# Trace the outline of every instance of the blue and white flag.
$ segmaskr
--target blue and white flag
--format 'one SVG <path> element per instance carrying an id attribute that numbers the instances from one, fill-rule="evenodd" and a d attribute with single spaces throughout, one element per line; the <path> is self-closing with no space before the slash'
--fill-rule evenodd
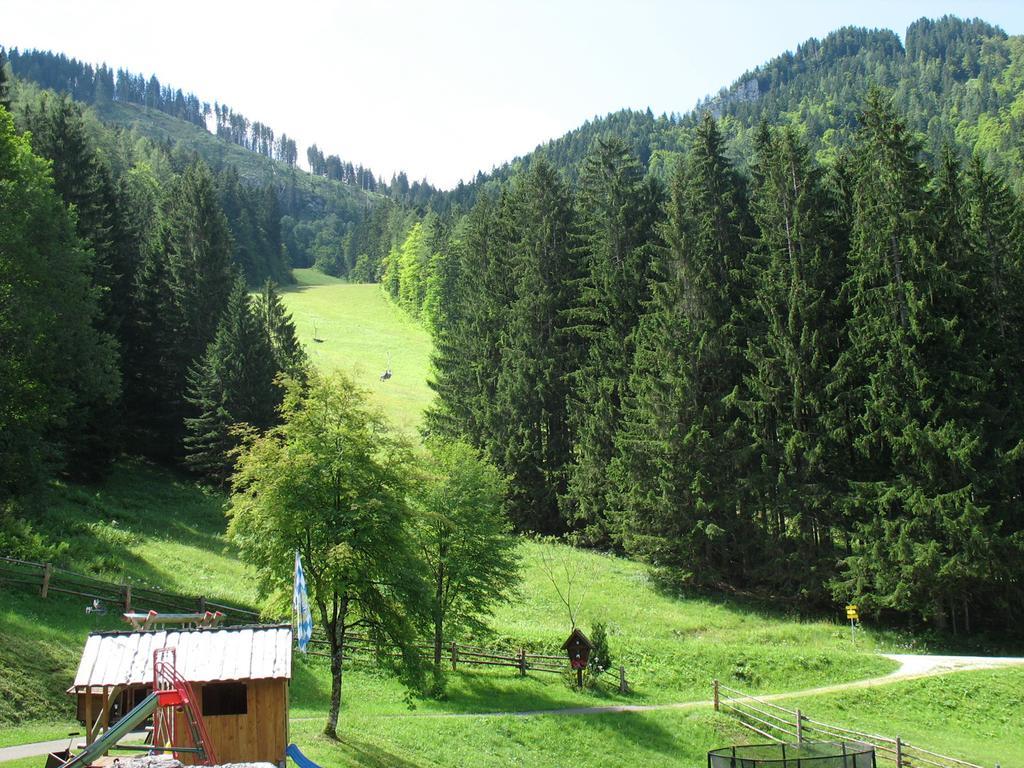
<path id="1" fill-rule="evenodd" d="M 299 552 L 296 549 L 295 558 L 293 604 L 293 613 L 296 626 L 296 634 L 299 650 L 305 653 L 311 637 L 313 624 L 309 605 L 306 585 Z"/>

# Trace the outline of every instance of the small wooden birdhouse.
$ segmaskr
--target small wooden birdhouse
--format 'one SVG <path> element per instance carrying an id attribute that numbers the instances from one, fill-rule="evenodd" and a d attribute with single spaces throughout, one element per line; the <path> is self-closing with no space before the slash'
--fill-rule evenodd
<path id="1" fill-rule="evenodd" d="M 589 656 L 593 646 L 587 637 L 576 627 L 562 646 L 563 650 L 566 650 L 570 661 L 571 668 L 577 670 L 581 671 L 587 667 L 589 660 Z"/>

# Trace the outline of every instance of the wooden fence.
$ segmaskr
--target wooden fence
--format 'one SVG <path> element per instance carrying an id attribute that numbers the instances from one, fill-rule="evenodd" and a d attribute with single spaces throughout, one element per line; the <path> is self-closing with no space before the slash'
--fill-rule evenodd
<path id="1" fill-rule="evenodd" d="M 181 613 L 219 611 L 229 618 L 240 619 L 248 623 L 259 623 L 263 620 L 258 612 L 213 601 L 203 596 L 189 596 L 138 586 L 127 582 L 117 583 L 56 567 L 49 563 L 40 563 L 0 557 L 0 584 L 16 585 L 38 593 L 42 599 L 54 592 L 100 601 L 102 607 L 113 606 L 124 611 L 156 609 Z M 521 648 L 515 654 L 452 642 L 444 645 L 444 657 L 454 671 L 459 665 L 474 666 L 498 666 L 516 668 L 523 677 L 530 671 L 563 674 L 568 668 L 567 656 L 530 653 Z M 374 646 L 367 636 L 348 633 L 343 658 L 374 654 Z M 624 668 L 602 672 L 602 679 L 617 685 L 620 691 L 628 693 L 629 687 Z M 414 647 L 420 652 L 433 656 L 433 644 L 417 643 Z M 320 634 L 310 641 L 315 646 L 328 646 L 326 639 Z M 311 655 L 328 656 L 324 652 L 310 651 Z"/>
<path id="2" fill-rule="evenodd" d="M 38 592 L 41 598 L 47 598 L 50 593 L 60 593 L 98 601 L 103 610 L 109 605 L 125 611 L 156 609 L 182 613 L 218 611 L 228 617 L 254 623 L 261 622 L 260 614 L 253 610 L 216 602 L 203 596 L 184 595 L 135 585 L 128 582 L 118 583 L 63 569 L 48 563 L 40 563 L 0 557 L 0 583 L 12 584 Z"/>
<path id="3" fill-rule="evenodd" d="M 522 647 L 513 653 L 453 642 L 443 644 L 442 661 L 451 665 L 452 670 L 457 670 L 459 666 L 493 666 L 515 668 L 522 677 L 530 671 L 563 674 L 569 670 L 568 657 L 564 655 L 551 655 L 528 652 Z M 356 633 L 347 633 L 343 650 L 343 660 L 354 660 L 356 656 L 373 654 L 377 651 L 369 637 Z M 613 670 L 606 670 L 600 674 L 602 680 L 617 685 L 620 692 L 625 693 L 630 691 L 624 666 Z M 432 657 L 434 652 L 433 643 L 413 643 L 413 648 L 425 656 Z M 329 646 L 328 641 L 319 633 L 315 633 L 310 642 L 313 646 L 322 647 Z M 311 655 L 329 657 L 328 653 L 320 651 L 309 651 Z"/>
<path id="4" fill-rule="evenodd" d="M 908 744 L 899 737 L 889 738 L 829 724 L 810 718 L 799 709 L 789 709 L 726 686 L 715 680 L 713 684 L 713 702 L 716 711 L 723 711 L 737 718 L 742 726 L 772 741 L 793 743 L 838 741 L 859 742 L 874 746 L 877 759 L 889 762 L 901 768 L 983 768 L 977 764 L 933 752 L 926 749 Z"/>

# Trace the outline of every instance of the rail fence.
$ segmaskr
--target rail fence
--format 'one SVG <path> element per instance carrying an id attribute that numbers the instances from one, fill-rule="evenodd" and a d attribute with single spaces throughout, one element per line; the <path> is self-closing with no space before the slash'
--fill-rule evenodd
<path id="1" fill-rule="evenodd" d="M 159 609 L 181 613 L 219 611 L 229 618 L 240 619 L 250 624 L 265 621 L 257 611 L 213 601 L 203 596 L 185 595 L 134 585 L 127 582 L 119 583 L 60 568 L 50 564 L 0 557 L 0 584 L 9 584 L 37 592 L 43 600 L 51 593 L 65 594 L 98 601 L 103 609 L 109 604 L 125 611 Z M 531 653 L 522 648 L 515 654 L 453 642 L 445 644 L 443 657 L 455 671 L 459 665 L 474 666 L 495 666 L 516 668 L 523 677 L 530 671 L 563 674 L 568 668 L 567 656 Z M 353 656 L 364 656 L 375 653 L 374 645 L 366 635 L 348 634 L 342 657 L 351 660 Z M 629 688 L 624 667 L 613 670 L 605 670 L 600 677 L 607 683 L 614 683 L 623 692 L 628 692 Z M 418 643 L 413 646 L 424 654 L 433 655 L 432 643 Z M 327 640 L 319 632 L 310 642 L 315 646 L 329 646 Z M 310 651 L 311 655 L 330 656 L 320 651 Z"/>
<path id="2" fill-rule="evenodd" d="M 442 646 L 442 661 L 451 665 L 452 670 L 457 670 L 459 666 L 493 666 L 515 668 L 522 677 L 531 671 L 566 675 L 569 668 L 567 655 L 552 655 L 529 652 L 523 647 L 513 653 L 450 641 Z M 359 656 L 377 654 L 377 648 L 368 636 L 356 633 L 346 633 L 344 646 L 342 652 L 344 660 L 355 660 Z M 599 678 L 606 683 L 616 685 L 621 693 L 628 693 L 630 689 L 625 668 L 620 666 L 615 669 L 603 670 Z M 434 655 L 433 643 L 422 642 L 412 644 L 413 648 L 428 657 Z M 322 633 L 315 632 L 309 644 L 319 647 L 330 646 Z M 329 653 L 318 651 L 308 651 L 310 655 L 329 657 Z M 385 652 L 395 656 L 397 652 Z"/>
<path id="3" fill-rule="evenodd" d="M 825 723 L 809 717 L 799 709 L 789 709 L 724 685 L 716 679 L 713 683 L 713 701 L 715 710 L 725 712 L 735 717 L 742 726 L 772 741 L 793 743 L 849 741 L 865 743 L 874 747 L 878 758 L 889 762 L 900 768 L 984 768 L 978 764 L 934 752 L 905 742 L 898 736 L 890 738 Z"/>
<path id="4" fill-rule="evenodd" d="M 256 611 L 211 600 L 204 596 L 186 595 L 138 586 L 128 582 L 117 583 L 57 567 L 50 563 L 39 563 L 0 556 L 0 583 L 15 585 L 27 590 L 38 591 L 39 596 L 45 600 L 51 592 L 82 597 L 99 602 L 97 608 L 104 611 L 109 603 L 125 611 L 159 609 L 182 613 L 218 611 L 230 618 L 242 619 L 250 623 L 260 623 L 261 617 Z"/>

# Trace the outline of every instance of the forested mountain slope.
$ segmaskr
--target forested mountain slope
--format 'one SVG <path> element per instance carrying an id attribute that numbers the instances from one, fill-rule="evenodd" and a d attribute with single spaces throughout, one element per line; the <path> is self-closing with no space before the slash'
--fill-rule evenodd
<path id="1" fill-rule="evenodd" d="M 397 173 L 388 184 L 360 164 L 345 161 L 336 155 L 325 155 L 314 143 L 304 151 L 313 173 L 298 168 L 299 149 L 293 139 L 263 123 L 250 119 L 223 104 L 200 102 L 195 95 L 127 71 L 89 64 L 47 51 L 0 50 L 22 91 L 47 91 L 66 96 L 89 108 L 87 112 L 109 129 L 124 135 L 122 142 L 131 145 L 142 139 L 154 143 L 183 167 L 195 154 L 217 174 L 228 169 L 246 188 L 273 189 L 278 199 L 281 244 L 292 266 L 316 265 L 336 275 L 348 274 L 363 254 L 371 265 L 380 262 L 374 253 L 383 228 L 379 221 L 394 209 L 423 204 L 436 191 L 424 183 L 410 183 L 405 173 Z M 376 273 L 364 267 L 359 278 L 373 280 Z M 372 222 L 370 213 L 380 206 L 384 208 Z M 402 219 L 400 210 L 394 216 L 396 223 Z M 259 274 L 251 282 L 259 282 L 264 275 Z"/>
<path id="2" fill-rule="evenodd" d="M 614 136 L 623 139 L 642 164 L 663 176 L 687 143 L 705 110 L 720 120 L 729 155 L 745 164 L 753 150 L 753 133 L 762 120 L 774 125 L 796 125 L 813 150 L 827 156 L 850 144 L 863 98 L 873 84 L 892 90 L 897 108 L 913 130 L 925 135 L 925 149 L 934 156 L 946 143 L 956 148 L 964 157 L 976 151 L 1018 185 L 1021 181 L 1024 122 L 1024 36 L 1009 36 L 998 27 L 978 19 L 965 20 L 948 16 L 935 20 L 922 18 L 907 27 L 903 43 L 894 31 L 853 27 L 840 28 L 821 39 L 813 38 L 737 78 L 732 85 L 701 101 L 692 111 L 656 116 L 651 112 L 625 109 L 587 122 L 563 136 L 539 145 L 535 151 L 448 193 L 447 202 L 469 203 L 488 181 L 503 181 L 541 155 L 575 181 L 582 161 L 596 138 Z"/>

